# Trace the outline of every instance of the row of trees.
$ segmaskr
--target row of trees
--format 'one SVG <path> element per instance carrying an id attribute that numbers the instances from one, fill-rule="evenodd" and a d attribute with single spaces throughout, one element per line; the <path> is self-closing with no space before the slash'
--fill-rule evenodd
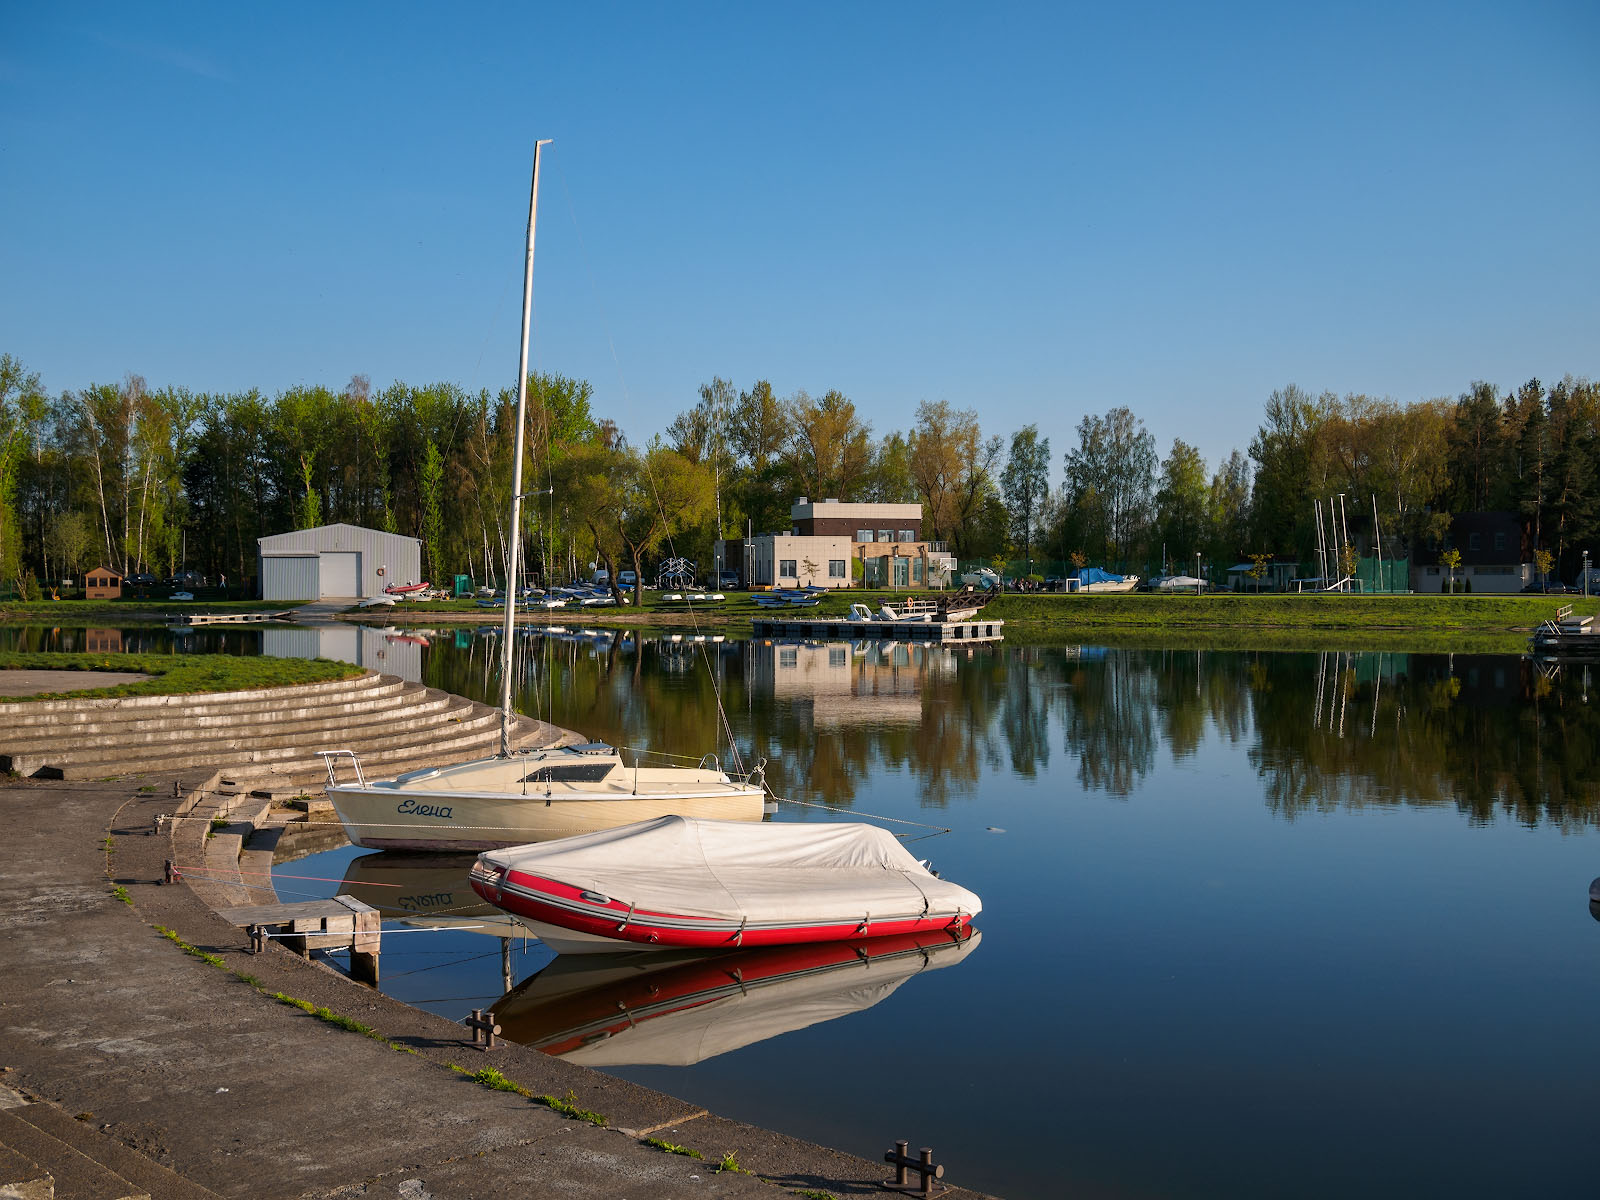
<path id="1" fill-rule="evenodd" d="M 662 434 L 638 444 L 593 411 L 591 386 L 556 374 L 530 377 L 526 491 L 546 492 L 526 504 L 527 560 L 541 576 L 583 573 L 588 562 L 639 569 L 666 547 L 708 563 L 713 538 L 786 528 L 795 496 L 922 504 L 925 534 L 967 561 L 1001 557 L 1098 563 L 1141 570 L 1202 555 L 1215 566 L 1254 553 L 1308 558 L 1315 540 L 1312 496 L 1352 495 L 1351 534 L 1364 550 L 1378 534 L 1398 555 L 1446 533 L 1451 513 L 1503 508 L 1521 513 L 1533 541 L 1568 573 L 1600 525 L 1600 386 L 1571 377 L 1548 389 L 1535 380 L 1507 394 L 1477 383 L 1456 399 L 1405 404 L 1361 395 L 1312 395 L 1292 385 L 1271 395 L 1247 452 L 1235 451 L 1213 469 L 1181 438 L 1162 456 L 1143 422 L 1126 406 L 1084 416 L 1059 461 L 1037 425 L 986 436 L 975 411 L 925 401 L 909 430 L 878 435 L 841 391 L 780 397 L 766 380 L 744 389 L 715 377 Z M 505 559 L 515 403 L 514 390 L 467 392 L 451 383 L 374 389 L 359 375 L 344 388 L 213 394 L 149 387 L 139 376 L 51 396 L 16 358 L 0 354 L 0 573 L 9 584 L 78 574 L 97 563 L 164 576 L 185 568 L 242 579 L 254 574 L 258 536 L 338 520 L 419 536 L 427 574 L 500 580 Z"/>

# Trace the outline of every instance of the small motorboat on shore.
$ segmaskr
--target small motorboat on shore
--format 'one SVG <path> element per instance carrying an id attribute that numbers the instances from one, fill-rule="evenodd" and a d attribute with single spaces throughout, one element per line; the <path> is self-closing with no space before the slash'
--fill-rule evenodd
<path id="1" fill-rule="evenodd" d="M 939 878 L 884 829 L 859 823 L 801 824 L 747 824 L 670 815 L 603 832 L 480 854 L 471 874 L 472 887 L 489 902 L 516 916 L 557 953 L 613 953 L 629 949 L 728 949 L 892 936 L 942 930 L 954 934 L 965 930 L 982 907 L 976 894 Z"/>

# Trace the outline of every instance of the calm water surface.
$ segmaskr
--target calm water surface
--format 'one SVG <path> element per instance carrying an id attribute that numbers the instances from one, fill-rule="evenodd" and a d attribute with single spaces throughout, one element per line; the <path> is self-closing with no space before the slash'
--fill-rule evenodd
<path id="1" fill-rule="evenodd" d="M 1600 931 L 1585 896 L 1600 867 L 1600 675 L 1545 675 L 1518 657 L 1007 648 L 952 652 L 911 646 L 677 642 L 631 634 L 519 639 L 521 706 L 610 742 L 694 756 L 721 749 L 713 684 L 720 688 L 740 753 L 769 759 L 773 787 L 790 799 L 919 824 L 894 825 L 943 873 L 983 896 L 978 943 L 845 966 L 807 961 L 745 961 L 742 992 L 724 964 L 689 963 L 644 979 L 555 966 L 538 943 L 500 942 L 497 929 L 438 929 L 451 914 L 479 924 L 456 863 L 407 864 L 347 848 L 280 865 L 283 898 L 361 889 L 414 916 L 385 939 L 385 991 L 453 1018 L 494 1005 L 522 1039 L 730 1115 L 875 1158 L 897 1138 L 932 1146 L 951 1180 L 1011 1196 L 1501 1196 L 1592 1192 L 1600 1063 L 1592 1017 L 1600 994 Z M 425 681 L 466 695 L 494 695 L 496 637 L 462 630 L 431 637 L 418 658 Z M 833 820 L 827 810 L 784 804 L 778 820 Z"/>

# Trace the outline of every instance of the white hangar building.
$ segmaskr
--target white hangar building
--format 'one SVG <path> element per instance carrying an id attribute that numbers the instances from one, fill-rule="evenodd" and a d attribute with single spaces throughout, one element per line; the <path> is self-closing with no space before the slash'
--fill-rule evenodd
<path id="1" fill-rule="evenodd" d="M 259 572 L 263 600 L 315 600 L 327 597 L 368 597 L 381 594 L 387 585 L 421 582 L 421 550 L 420 539 L 339 523 L 258 538 Z"/>

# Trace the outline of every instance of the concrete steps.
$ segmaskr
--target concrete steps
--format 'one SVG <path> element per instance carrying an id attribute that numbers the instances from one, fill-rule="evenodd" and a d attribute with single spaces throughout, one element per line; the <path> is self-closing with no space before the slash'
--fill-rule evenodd
<path id="1" fill-rule="evenodd" d="M 172 1200 L 215 1200 L 216 1194 L 180 1176 L 83 1121 L 79 1121 L 54 1105 L 37 1102 L 0 1110 L 0 1195 L 13 1195 L 22 1200 Z"/>
<path id="2" fill-rule="evenodd" d="M 366 775 L 379 777 L 496 753 L 500 741 L 500 715 L 496 709 L 392 676 L 370 674 L 350 680 L 296 687 L 182 697 L 143 697 L 5 705 L 0 712 L 0 769 L 48 778 L 89 779 L 136 773 L 202 770 L 222 772 L 237 790 L 250 790 L 256 780 L 270 780 L 275 791 L 288 786 L 319 792 L 327 777 L 318 750 L 349 749 L 359 755 Z M 551 728 L 519 717 L 513 740 L 519 748 L 551 739 Z"/>
<path id="3" fill-rule="evenodd" d="M 239 745 L 240 729 L 250 728 L 249 742 L 282 741 L 301 732 L 321 730 L 337 719 L 341 728 L 356 730 L 368 725 L 392 725 L 395 702 L 405 703 L 408 718 L 420 718 L 432 710 L 471 703 L 414 683 L 354 713 L 342 704 L 316 708 L 298 708 L 290 712 L 248 710 L 222 718 L 215 714 L 204 724 L 191 725 L 176 714 L 152 725 L 146 718 L 128 722 L 97 722 L 92 730 L 78 724 L 55 732 L 38 727 L 23 730 L 5 740 L 6 757 L 20 774 L 35 774 L 40 766 L 60 756 L 63 737 L 81 743 L 84 757 L 103 744 L 118 754 L 135 753 L 138 746 L 168 746 L 181 725 L 185 744 L 199 753 L 212 746 Z"/>
<path id="4" fill-rule="evenodd" d="M 192 728 L 202 729 L 233 724 L 240 715 L 253 714 L 272 720 L 293 721 L 338 711 L 353 716 L 387 707 L 396 693 L 423 687 L 394 677 L 372 676 L 382 682 L 344 692 L 243 701 L 233 705 L 197 704 L 192 708 L 170 706 L 156 711 L 148 708 L 74 710 L 56 710 L 47 714 L 33 713 L 33 704 L 15 704 L 6 712 L 4 724 L 20 737 L 39 736 L 68 731 L 75 735 L 94 736 L 102 733 L 162 731 L 180 716 Z M 300 690 L 286 687 L 285 692 L 294 693 Z M 246 693 L 224 693 L 220 695 L 242 695 Z"/>

